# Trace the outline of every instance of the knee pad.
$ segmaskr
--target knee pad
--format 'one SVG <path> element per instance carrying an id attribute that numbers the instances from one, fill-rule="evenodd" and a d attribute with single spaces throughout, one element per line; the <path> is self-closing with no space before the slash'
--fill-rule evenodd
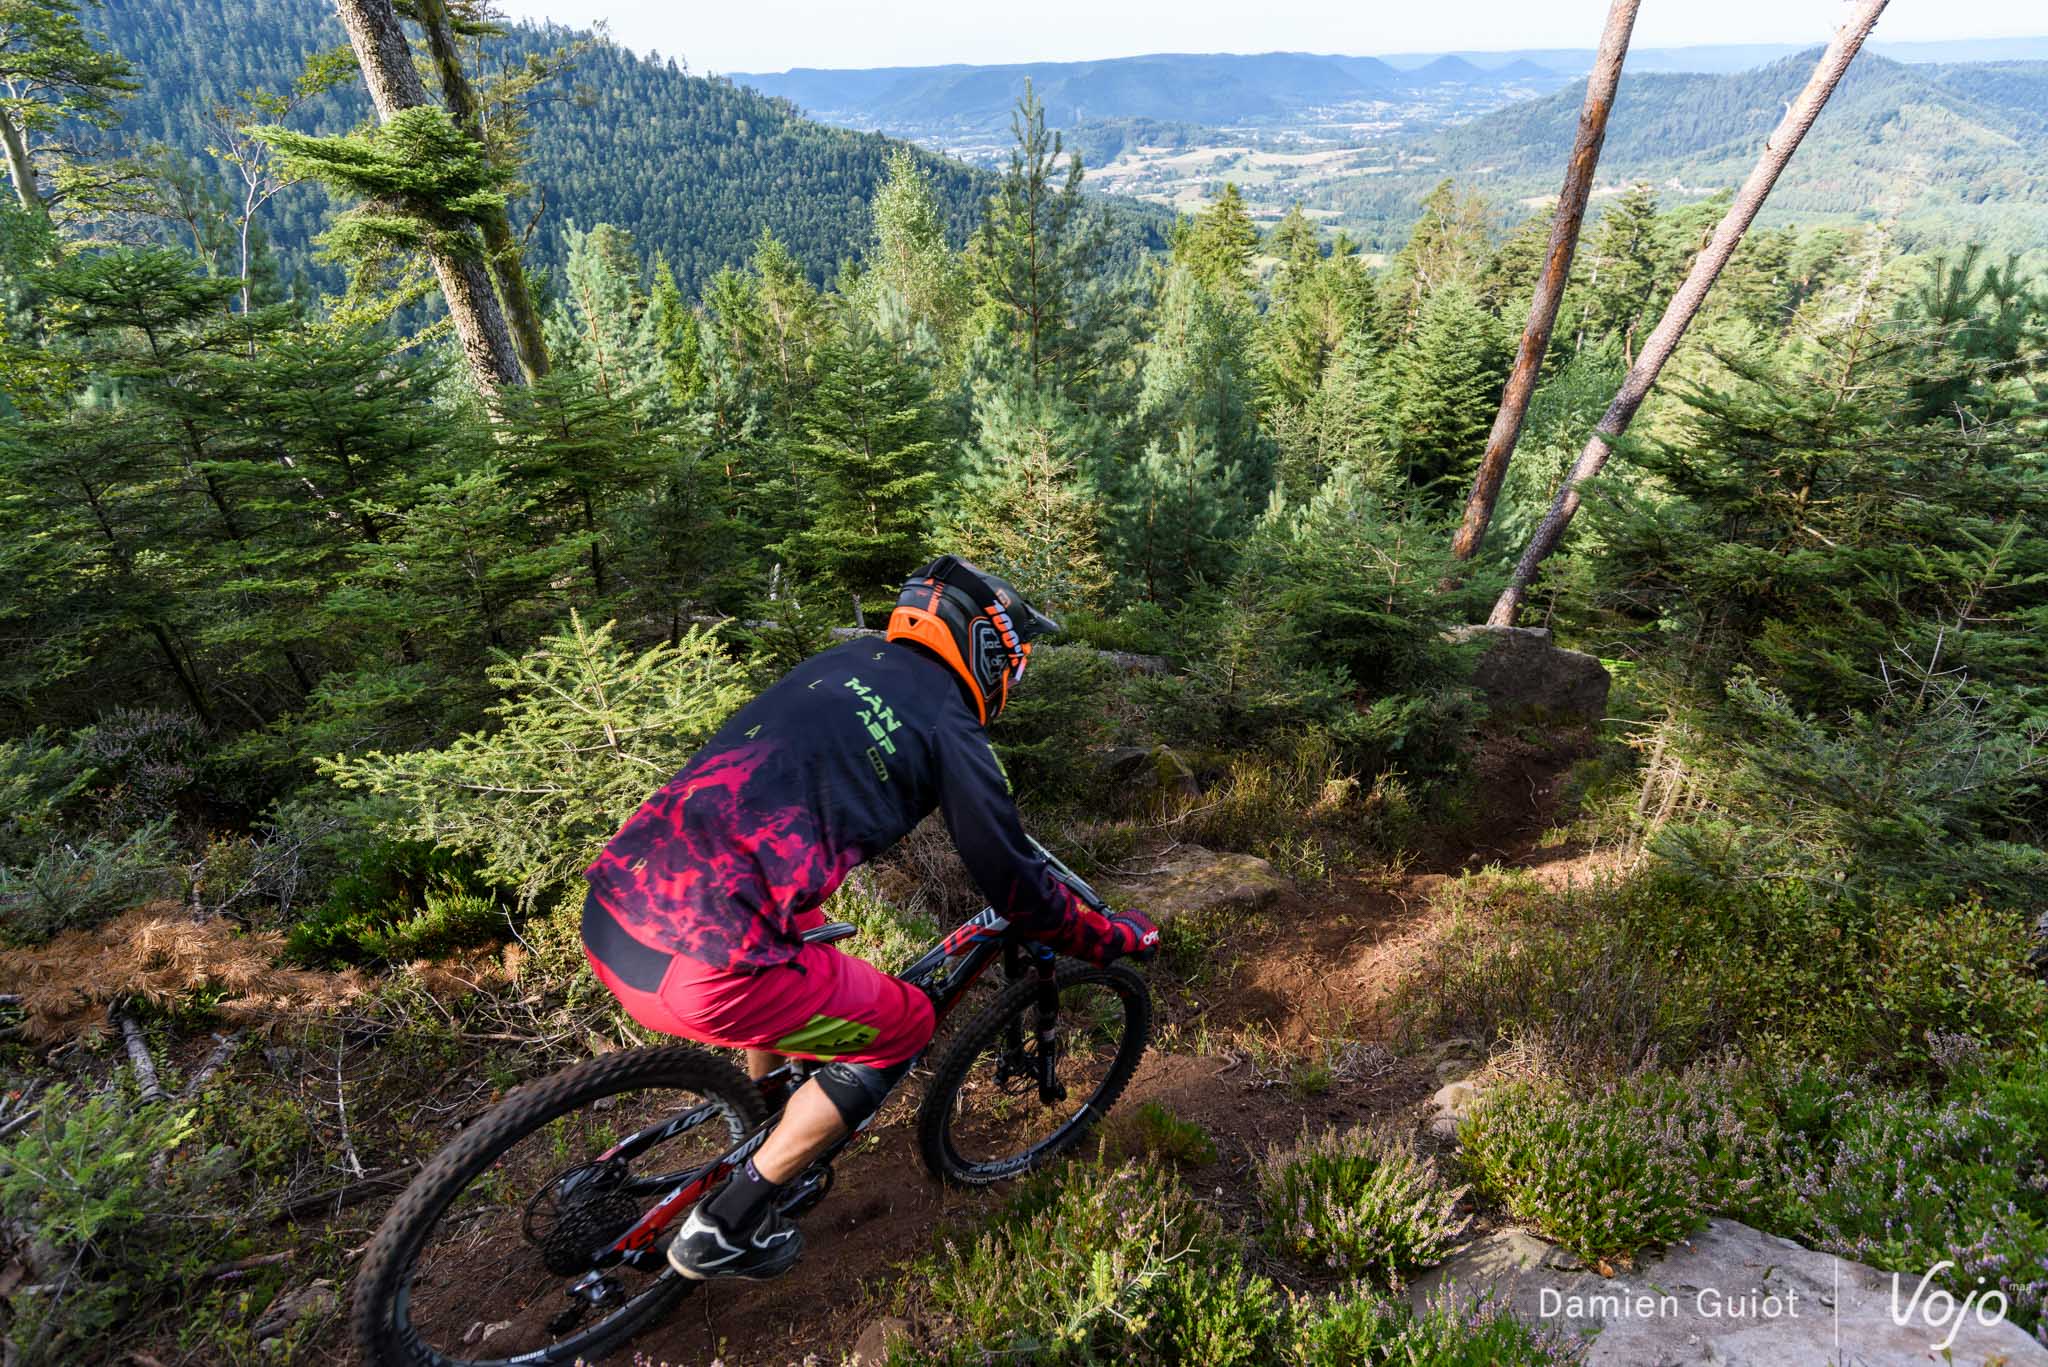
<path id="1" fill-rule="evenodd" d="M 909 1071 L 912 1061 L 908 1059 L 885 1067 L 835 1061 L 824 1065 L 815 1076 L 823 1092 L 849 1127 L 858 1127 L 877 1111 L 895 1085 Z"/>

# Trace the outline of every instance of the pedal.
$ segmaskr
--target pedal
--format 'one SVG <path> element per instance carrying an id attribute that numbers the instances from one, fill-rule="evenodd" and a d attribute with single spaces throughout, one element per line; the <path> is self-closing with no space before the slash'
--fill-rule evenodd
<path id="1" fill-rule="evenodd" d="M 778 1206 L 782 1214 L 792 1218 L 802 1215 L 817 1206 L 829 1192 L 834 1180 L 834 1169 L 828 1164 L 810 1170 L 798 1178 L 785 1192 Z"/>

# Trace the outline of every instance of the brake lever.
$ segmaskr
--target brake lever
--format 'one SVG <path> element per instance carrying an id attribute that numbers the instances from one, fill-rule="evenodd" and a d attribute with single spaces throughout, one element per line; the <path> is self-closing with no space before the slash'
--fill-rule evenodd
<path id="1" fill-rule="evenodd" d="M 1112 910 L 1091 886 L 1035 838 L 1027 834 L 1026 838 L 1034 849 L 1045 859 L 1058 878 L 1068 886 L 1090 908 L 1106 916 L 1114 914 Z"/>

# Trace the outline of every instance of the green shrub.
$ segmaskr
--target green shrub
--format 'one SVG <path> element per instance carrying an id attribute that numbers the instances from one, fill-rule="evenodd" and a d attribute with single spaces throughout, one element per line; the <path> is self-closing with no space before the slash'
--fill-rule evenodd
<path id="1" fill-rule="evenodd" d="M 1157 1102 L 1146 1102 L 1136 1107 L 1119 1112 L 1110 1121 L 1108 1135 L 1111 1151 L 1125 1157 L 1143 1156 L 1172 1163 L 1184 1168 L 1200 1168 L 1216 1161 L 1217 1150 L 1209 1134 L 1197 1123 L 1181 1118 Z"/>
<path id="2" fill-rule="evenodd" d="M 130 1105 L 104 1094 L 79 1098 L 61 1084 L 43 1093 L 40 1116 L 0 1147 L 0 1210 L 14 1226 L 33 1231 L 28 1281 L 39 1289 L 10 1298 L 10 1340 L 26 1364 L 76 1362 L 95 1335 L 161 1301 L 177 1297 L 200 1266 L 215 1257 L 232 1224 L 226 1212 L 208 1210 L 207 1191 L 234 1163 L 226 1148 L 204 1153 L 179 1152 L 194 1134 L 195 1118 L 186 1108 Z"/>
<path id="3" fill-rule="evenodd" d="M 1258 1180 L 1267 1246 L 1302 1263 L 1352 1276 L 1370 1274 L 1397 1286 L 1408 1272 L 1435 1264 L 1454 1243 L 1468 1222 L 1455 1212 L 1466 1188 L 1449 1189 L 1432 1162 L 1419 1154 L 1410 1136 L 1387 1129 L 1359 1127 L 1304 1135 L 1294 1146 L 1271 1149 L 1259 1167 Z"/>
<path id="4" fill-rule="evenodd" d="M 175 865 L 167 820 L 137 828 L 122 838 L 93 836 L 75 842 L 53 844 L 24 869 L 0 869 L 0 936 L 16 943 L 37 945 L 68 929 L 89 929 L 139 905 L 180 892 L 182 873 Z"/>
<path id="5" fill-rule="evenodd" d="M 1102 768 L 1087 752 L 1117 742 L 1129 722 L 1123 669 L 1098 654 L 1086 650 L 1043 648 L 1035 652 L 1025 679 L 993 729 L 990 736 L 1018 799 L 1038 808 L 1085 805 L 1110 797 Z"/>
<path id="6" fill-rule="evenodd" d="M 1748 1198 L 1749 1218 L 1775 1231 L 1850 1258 L 1917 1277 L 1945 1262 L 1950 1266 L 1934 1280 L 1959 1296 L 1996 1287 L 2008 1299 L 2010 1319 L 2048 1341 L 2048 1101 L 2048 1055 L 2036 1048 L 1962 1067 L 1940 1093 L 1884 1087 L 1813 1064 L 1746 1067 L 1734 1076 L 1734 1086 L 1750 1100 L 1746 1124 L 1772 1134 L 1780 1159 L 1761 1167 L 1766 1183 Z"/>
<path id="7" fill-rule="evenodd" d="M 1160 1299 L 1157 1328 L 1148 1337 L 1163 1343 L 1165 1352 L 1156 1356 L 1169 1363 L 1203 1364 L 1207 1367 L 1241 1367 L 1273 1361 L 1275 1339 L 1284 1323 L 1280 1291 L 1270 1279 L 1245 1269 L 1240 1257 L 1233 1253 L 1208 1264 L 1183 1263 L 1166 1284 Z"/>
<path id="8" fill-rule="evenodd" d="M 94 777 L 74 744 L 61 743 L 40 729 L 17 739 L 0 741 L 0 867 L 14 867 L 32 863 L 60 836 L 66 816 Z"/>
<path id="9" fill-rule="evenodd" d="M 2048 1023 L 2048 990 L 2029 962 L 2035 941 L 2024 917 L 1974 901 L 1939 910 L 1888 907 L 1879 915 L 1877 937 L 1883 951 L 1871 992 L 1867 1053 L 1915 1064 L 1932 1061 L 1930 1040 L 1959 1037 L 1997 1047 L 2040 1032 Z"/>
<path id="10" fill-rule="evenodd" d="M 1478 1189 L 1499 1201 L 1511 1215 L 1588 1261 L 1631 1258 L 1641 1247 L 1674 1243 L 1703 1224 L 1715 1193 L 1705 1173 L 1696 1133 L 1698 1116 L 1682 1084 L 1669 1080 L 1633 1079 L 1578 1098 L 1557 1084 L 1509 1083 L 1486 1093 L 1460 1131 L 1464 1160 Z"/>
<path id="11" fill-rule="evenodd" d="M 860 934 L 839 943 L 841 948 L 864 959 L 884 971 L 894 973 L 904 969 L 934 946 L 946 929 L 935 917 L 891 904 L 868 891 L 869 881 L 856 871 L 822 907 L 827 917 L 856 925 Z"/>
<path id="12" fill-rule="evenodd" d="M 1031 1181 L 995 1225 L 964 1248 L 948 1240 L 942 1253 L 915 1266 L 914 1281 L 926 1288 L 945 1343 L 933 1360 L 945 1363 L 980 1363 L 992 1356 L 1037 1363 L 1077 1363 L 1160 1358 L 1145 1346 L 1175 1332 L 1226 1339 L 1248 1327 L 1220 1314 L 1180 1279 L 1195 1272 L 1206 1276 L 1221 1256 L 1219 1221 L 1162 1171 L 1128 1163 L 1117 1167 L 1077 1164 Z"/>
<path id="13" fill-rule="evenodd" d="M 506 907 L 476 870 L 475 861 L 422 842 L 372 836 L 361 848 L 351 869 L 335 879 L 324 902 L 297 920 L 287 935 L 288 950 L 300 961 L 321 964 L 362 963 L 378 959 L 396 961 L 443 955 L 506 933 Z"/>
<path id="14" fill-rule="evenodd" d="M 1562 1367 L 1582 1361 L 1586 1351 L 1581 1343 L 1556 1331 L 1534 1327 L 1488 1301 L 1457 1298 L 1447 1293 L 1430 1301 L 1420 1313 L 1362 1290 L 1304 1306 L 1296 1312 L 1284 1361 L 1295 1367 Z"/>
<path id="15" fill-rule="evenodd" d="M 1730 680 L 1721 712 L 1706 729 L 1690 767 L 1711 777 L 1712 815 L 1667 831 L 1658 844 L 1675 861 L 1721 882 L 1792 875 L 1822 883 L 1836 895 L 1860 901 L 1882 898 L 1936 904 L 1980 895 L 2003 907 L 2030 907 L 2048 876 L 2048 853 L 2035 842 L 2024 815 L 2048 770 L 2048 728 L 2003 700 L 1983 693 L 1961 675 L 1904 659 L 1875 678 L 1858 679 L 1877 694 L 1869 708 L 1818 718 L 1745 672 Z"/>
<path id="16" fill-rule="evenodd" d="M 703 743 L 746 696 L 744 676 L 711 634 L 693 628 L 678 642 L 635 653 L 614 642 L 610 625 L 592 629 L 572 615 L 570 626 L 518 660 L 504 659 L 489 672 L 502 700 L 491 708 L 498 725 L 490 731 L 465 735 L 440 750 L 339 756 L 321 763 L 324 773 L 347 789 L 390 798 L 396 807 L 384 833 L 430 843 L 476 858 L 487 876 L 534 905 L 588 862 L 632 810 Z"/>
<path id="17" fill-rule="evenodd" d="M 1826 896 L 1801 879 L 1716 886 L 1656 862 L 1628 880 L 1559 894 L 1546 892 L 1522 877 L 1464 879 L 1455 893 L 1464 902 L 1423 967 L 1404 987 L 1399 1010 L 1421 1036 L 1462 1034 L 1539 1041 L 1554 1059 L 1597 1070 L 1631 1070 L 1653 1059 L 1678 1066 L 1775 1037 L 1854 1065 L 1871 1061 L 1896 1074 L 1926 1067 L 1929 1035 L 1963 1035 L 1993 1046 L 2028 1037 L 2048 1027 L 2048 989 L 2030 971 L 2028 934 L 2020 916 L 1971 903 L 1941 909 L 1888 901 L 1866 906 Z"/>
<path id="18" fill-rule="evenodd" d="M 1139 601 L 1108 617 L 1082 609 L 1071 609 L 1059 616 L 1063 629 L 1060 640 L 1065 643 L 1087 646 L 1104 651 L 1159 655 L 1168 653 L 1172 648 L 1173 634 L 1165 613 L 1157 604 Z"/>

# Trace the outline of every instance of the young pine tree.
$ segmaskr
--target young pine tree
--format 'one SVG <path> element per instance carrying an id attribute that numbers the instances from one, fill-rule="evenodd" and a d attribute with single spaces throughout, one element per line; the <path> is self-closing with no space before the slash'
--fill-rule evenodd
<path id="1" fill-rule="evenodd" d="M 1484 309 L 1466 285 L 1448 285 L 1435 290 L 1423 304 L 1413 337 L 1396 353 L 1393 373 L 1401 465 L 1410 484 L 1446 501 L 1467 483 L 1487 440 L 1512 358 L 1500 321 Z"/>
<path id="2" fill-rule="evenodd" d="M 858 288 L 862 303 L 872 321 L 886 329 L 885 320 L 899 320 L 903 329 L 928 328 L 943 359 L 958 353 L 972 308 L 972 293 L 965 266 L 947 241 L 943 214 L 926 169 L 909 148 L 898 148 L 890 155 L 887 180 L 876 192 L 871 208 L 875 235 Z"/>
<path id="3" fill-rule="evenodd" d="M 1256 388 L 1255 319 L 1247 296 L 1206 284 L 1193 266 L 1183 262 L 1168 269 L 1152 341 L 1143 361 L 1137 419 L 1147 435 L 1169 442 L 1176 431 L 1198 431 L 1201 443 L 1213 447 L 1222 468 L 1230 471 L 1237 484 L 1226 494 L 1247 509 L 1263 501 L 1271 476 L 1272 446 L 1259 427 L 1254 401 Z"/>
<path id="4" fill-rule="evenodd" d="M 1206 287 L 1224 294 L 1249 296 L 1254 283 L 1253 263 L 1258 247 L 1258 235 L 1235 183 L 1227 183 L 1216 202 L 1190 220 L 1183 220 L 1175 232 L 1172 255 L 1174 263 L 1188 268 Z"/>
<path id="5" fill-rule="evenodd" d="M 1232 536 L 1244 524 L 1245 512 L 1235 493 L 1240 484 L 1235 470 L 1223 462 L 1199 430 L 1189 425 L 1171 434 L 1166 441 L 1152 440 L 1139 460 L 1124 471 L 1117 491 L 1113 517 L 1118 563 L 1129 578 L 1130 591 L 1154 603 L 1178 602 L 1201 582 L 1219 582 L 1229 571 L 1234 560 Z"/>
<path id="6" fill-rule="evenodd" d="M 1105 243 L 1100 223 L 1082 197 L 1083 162 L 1077 153 L 1069 157 L 1063 173 L 1058 166 L 1063 147 L 1060 135 L 1047 131 L 1044 108 L 1028 81 L 1011 120 L 1016 141 L 1005 176 L 987 202 L 969 260 L 977 300 L 1006 352 L 1015 355 L 1030 383 L 1072 392 L 1091 383 L 1096 335 L 1090 297 L 1101 289 L 1096 277 Z"/>
<path id="7" fill-rule="evenodd" d="M 976 437 L 964 456 L 956 494 L 940 516 L 937 543 L 1011 580 L 1056 617 L 1070 609 L 1096 610 L 1110 578 L 1100 547 L 1101 502 L 1080 472 L 1092 462 L 1101 437 L 1089 417 L 1057 395 L 1023 388 L 990 392 L 976 405 Z"/>
<path id="8" fill-rule="evenodd" d="M 856 317 L 848 321 L 846 331 L 820 349 L 817 381 L 791 442 L 790 461 L 807 514 L 774 549 L 802 574 L 826 579 L 834 588 L 873 603 L 890 600 L 901 576 L 918 563 L 927 545 L 930 507 L 940 482 L 939 455 L 929 384 L 917 368 L 897 355 L 875 329 Z"/>

